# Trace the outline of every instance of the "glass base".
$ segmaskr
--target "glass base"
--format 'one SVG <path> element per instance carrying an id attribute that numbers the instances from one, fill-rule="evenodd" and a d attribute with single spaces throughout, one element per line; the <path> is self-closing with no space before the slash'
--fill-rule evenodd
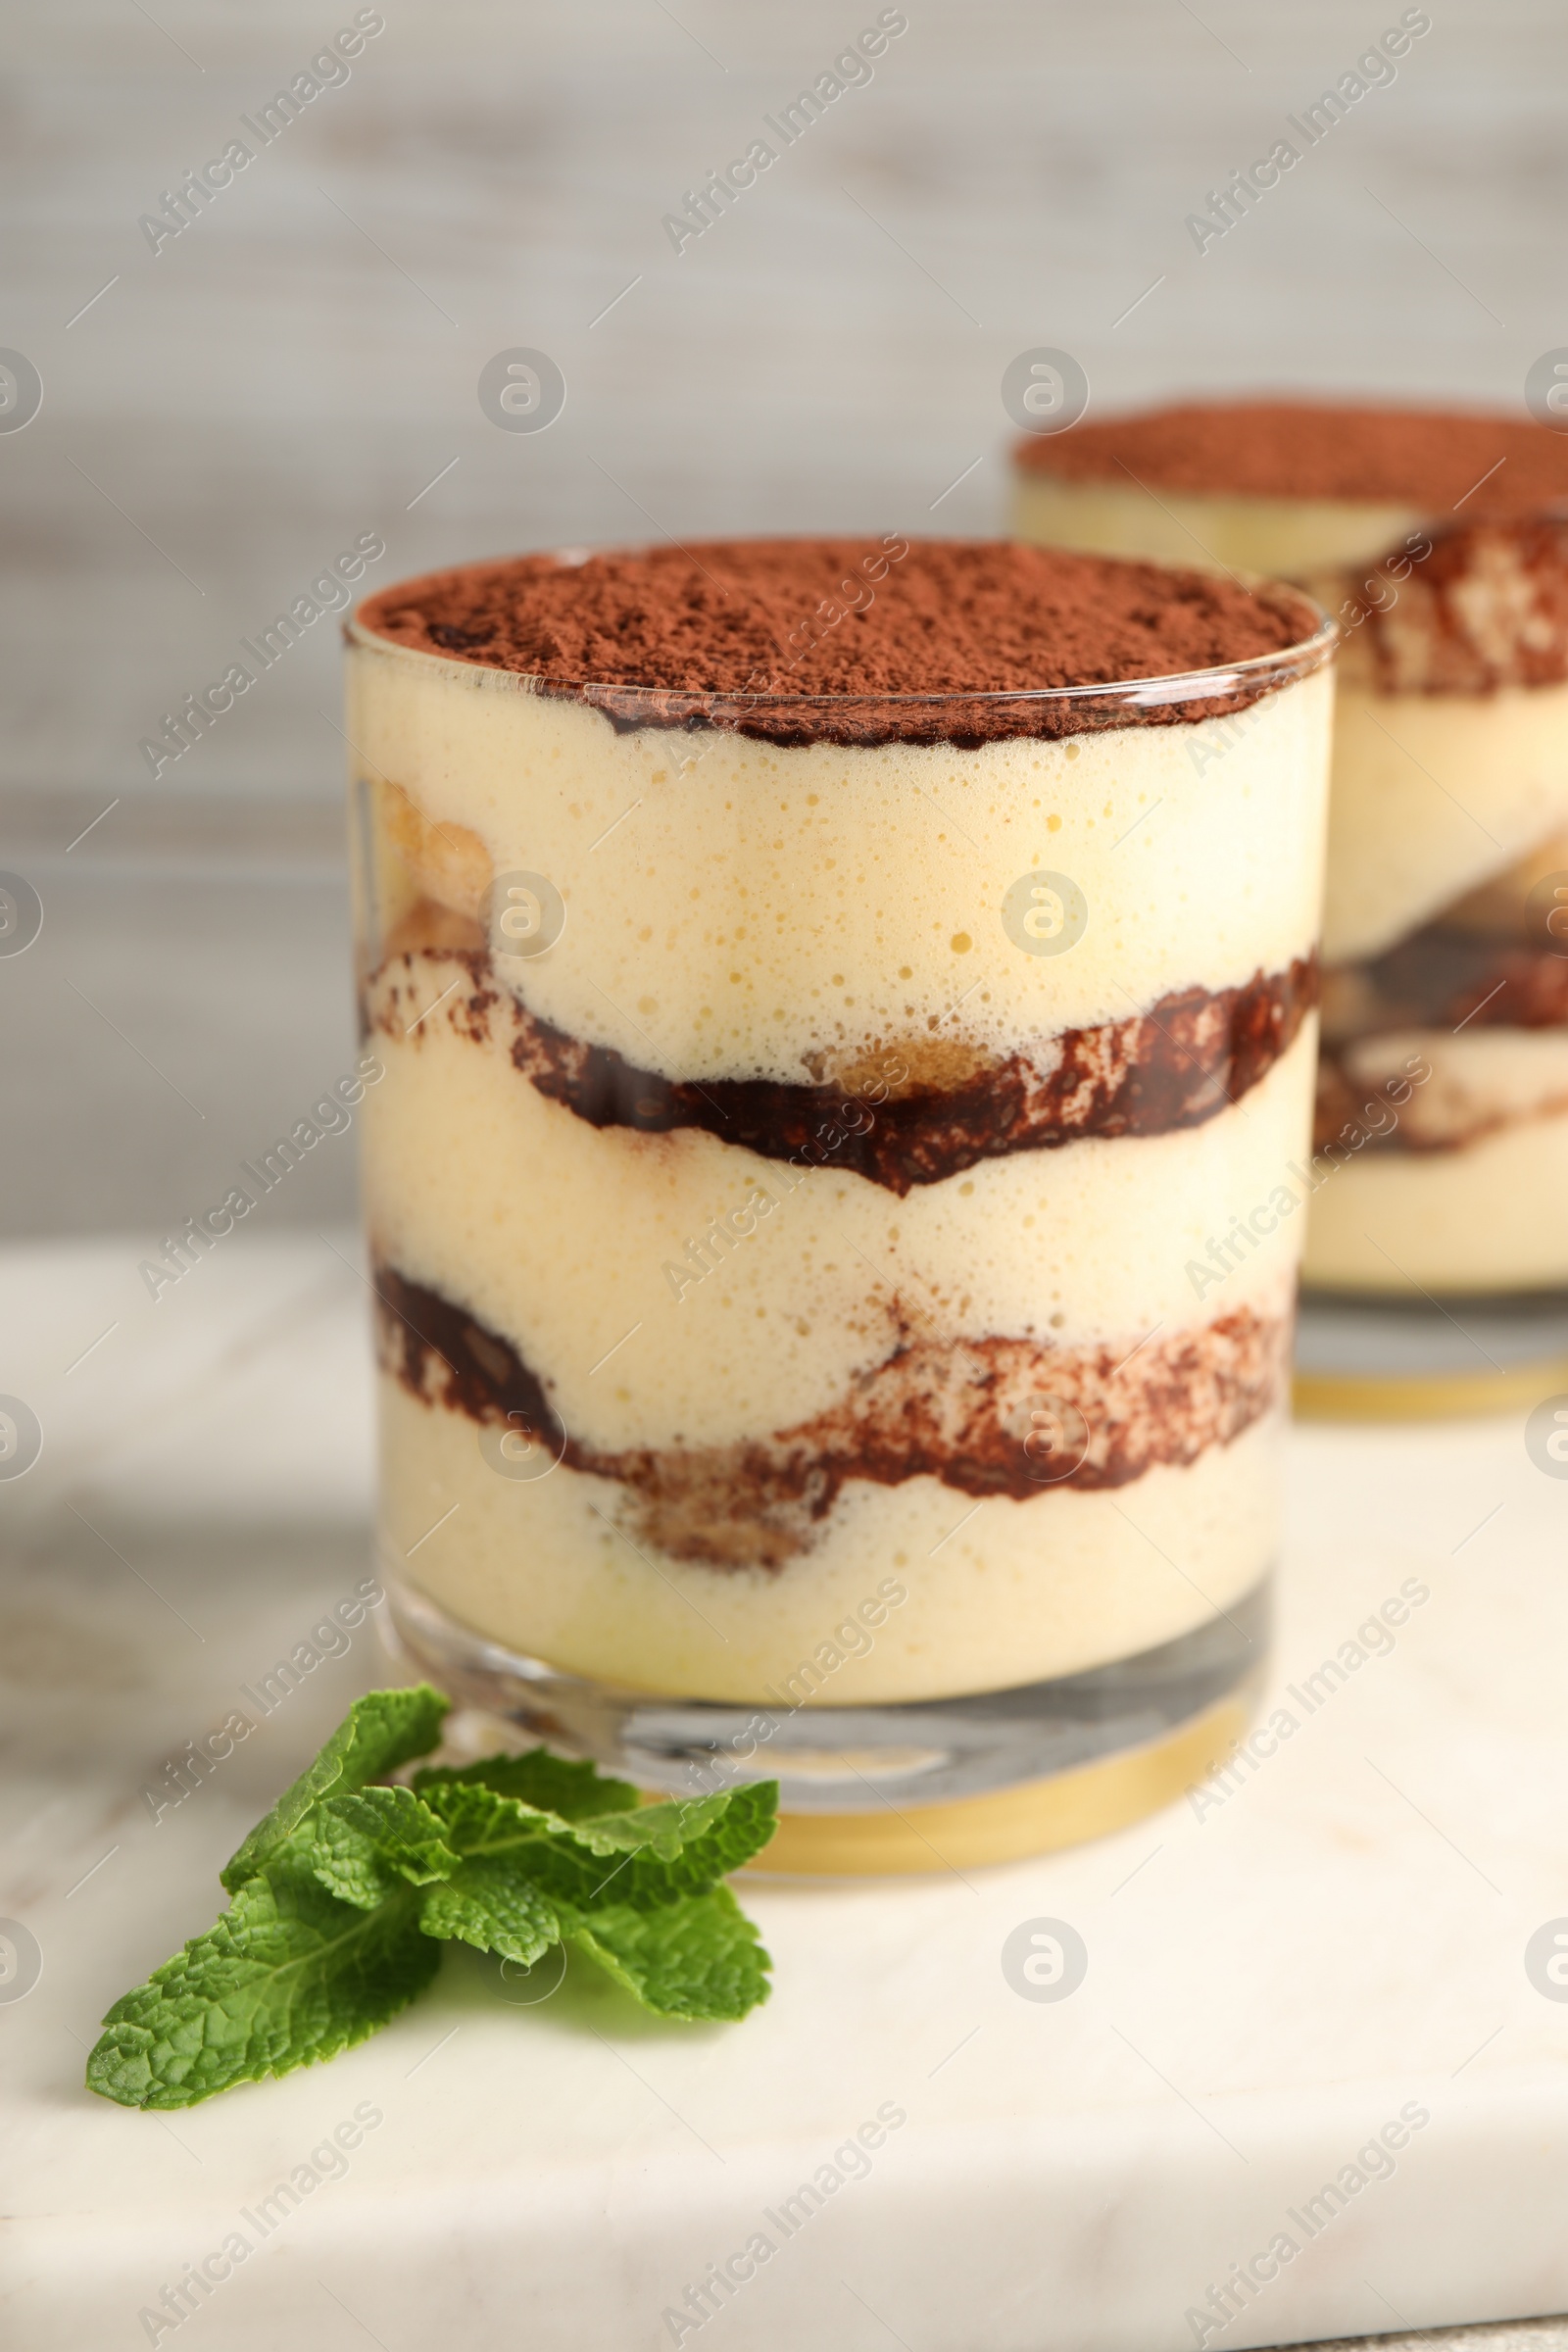
<path id="1" fill-rule="evenodd" d="M 1326 1419 L 1421 1419 L 1513 1411 L 1568 1388 L 1568 1291 L 1401 1298 L 1307 1290 L 1301 1295 L 1297 1327 L 1294 1401 L 1299 1416 Z"/>
<path id="2" fill-rule="evenodd" d="M 1175 1641 L 1095 1670 L 1033 1685 L 938 1700 L 792 1708 L 665 1697 L 597 1684 L 504 1648 L 454 1621 L 415 1588 L 388 1576 L 389 1636 L 398 1664 L 426 1676 L 490 1722 L 479 1739 L 538 1741 L 591 1759 L 646 1788 L 693 1797 L 765 1779 L 780 1782 L 780 1832 L 754 1868 L 794 1873 L 908 1872 L 1016 1858 L 1105 1834 L 1168 1802 L 1227 1754 L 1248 1724 L 1266 1661 L 1270 1610 L 1267 1579 L 1227 1614 Z"/>

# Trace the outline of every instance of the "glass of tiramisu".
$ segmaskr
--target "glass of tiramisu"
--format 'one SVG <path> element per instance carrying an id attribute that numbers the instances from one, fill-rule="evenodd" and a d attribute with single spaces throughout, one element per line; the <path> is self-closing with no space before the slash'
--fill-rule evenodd
<path id="1" fill-rule="evenodd" d="M 1530 1399 L 1568 1379 L 1568 436 L 1520 417 L 1271 401 L 1170 407 L 1031 440 L 1017 452 L 1015 527 L 1033 543 L 1278 573 L 1300 581 L 1339 618 L 1345 637 L 1338 700 L 1324 937 L 1323 1037 L 1305 1269 L 1313 1303 L 1303 1331 L 1302 1400 L 1332 1408 L 1443 1410 Z"/>
<path id="2" fill-rule="evenodd" d="M 365 1177 L 380 1333 L 381 1538 L 398 1635 L 410 1663 L 523 1732 L 678 1793 L 778 1778 L 785 1815 L 771 1868 L 909 1870 L 1047 1849 L 1160 1804 L 1232 1744 L 1262 1669 L 1298 1241 L 1290 1166 L 1308 1151 L 1334 628 L 1300 592 L 1078 555 L 889 535 L 875 541 L 745 541 L 481 563 L 389 587 L 349 628 L 362 1019 L 386 1074 L 366 1102 Z"/>

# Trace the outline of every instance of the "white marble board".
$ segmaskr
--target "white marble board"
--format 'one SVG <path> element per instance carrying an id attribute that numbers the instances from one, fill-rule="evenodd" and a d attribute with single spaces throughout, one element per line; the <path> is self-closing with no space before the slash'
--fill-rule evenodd
<path id="1" fill-rule="evenodd" d="M 24 1921 L 43 1952 L 37 1985 L 0 2009 L 6 2242 L 0 2337 L 10 2352 L 104 2352 L 152 2340 L 141 2311 L 238 2229 L 253 2248 L 174 2333 L 193 2347 L 617 2352 L 698 2341 L 718 2351 L 1149 2352 L 1283 2343 L 1559 2311 L 1568 2305 L 1568 2008 L 1526 1975 L 1526 1943 L 1568 1909 L 1568 1488 L 1528 1459 L 1520 1418 L 1421 1430 L 1303 1430 L 1296 1437 L 1276 1696 L 1299 1726 L 1219 1804 L 1183 1803 L 1110 1840 L 1050 1860 L 911 1882 L 746 1886 L 777 1965 L 772 2002 L 738 2029 L 660 2029 L 583 1982 L 522 2008 L 477 1955 L 449 1958 L 436 1988 L 384 2034 L 330 2065 L 161 2119 L 107 2107 L 80 2089 L 82 2055 L 106 2003 L 215 1915 L 219 1863 L 379 1664 L 367 1628 L 187 1803 L 153 1823 L 142 1789 L 367 1571 L 369 1441 L 362 1282 L 347 1236 L 237 1244 L 155 1310 L 137 1292 L 133 1244 L 25 1250 L 0 1262 L 7 1390 L 30 1396 L 49 1436 L 35 1472 L 0 1489 L 8 1578 L 0 1913 Z M 1090 1953 L 1082 1987 L 1059 2003 L 1020 1998 L 1001 1965 L 1007 1936 L 1039 1917 L 1074 1925 Z M 1285 1693 L 1411 1583 L 1429 1597 L 1311 1713 Z M 241 2219 L 360 2111 L 380 2117 L 265 2238 Z M 769 2218 L 878 2112 L 906 2117 L 788 2236 Z M 1284 2232 L 1299 2250 L 1204 2331 L 1190 2315 Z M 698 2328 L 687 2290 L 762 2232 L 773 2249 Z M 1310 2237 L 1296 2216 L 1348 2166 L 1368 2177 Z M 1357 2152 L 1412 2112 L 1427 2116 L 1385 2164 Z"/>

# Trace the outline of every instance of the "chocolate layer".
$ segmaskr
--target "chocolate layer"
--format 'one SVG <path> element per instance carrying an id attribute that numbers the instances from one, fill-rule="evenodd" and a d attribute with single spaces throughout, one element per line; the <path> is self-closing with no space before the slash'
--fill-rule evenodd
<path id="1" fill-rule="evenodd" d="M 1418 929 L 1381 956 L 1359 964 L 1330 967 L 1324 974 L 1323 1035 L 1326 1049 L 1361 1038 L 1418 1028 L 1544 1028 L 1568 1026 L 1568 955 L 1461 934 L 1439 923 Z"/>
<path id="2" fill-rule="evenodd" d="M 1467 515 L 1530 513 L 1568 496 L 1568 436 L 1518 416 L 1314 401 L 1265 400 L 1181 404 L 1082 424 L 1065 433 L 1028 437 L 1015 448 L 1016 463 L 1025 470 L 1076 482 L 1133 483 L 1181 493 L 1390 504 L 1440 519 L 1463 504 Z"/>
<path id="3" fill-rule="evenodd" d="M 1568 1057 L 1544 1074 L 1535 1094 L 1500 1104 L 1488 1099 L 1484 1087 L 1457 1090 L 1438 1073 L 1433 1102 L 1424 1094 L 1412 1103 L 1409 1084 L 1396 1068 L 1390 1078 L 1369 1078 L 1364 1057 L 1345 1047 L 1324 1052 L 1317 1069 L 1313 1152 L 1320 1154 L 1337 1143 L 1355 1154 L 1395 1152 L 1426 1156 L 1466 1150 L 1485 1139 L 1532 1120 L 1558 1116 L 1568 1109 Z M 1439 1058 L 1442 1051 L 1439 1041 L 1407 1033 L 1407 1039 Z M 1419 1050 L 1410 1059 L 1427 1070 L 1423 1086 L 1434 1077 L 1432 1064 Z"/>
<path id="4" fill-rule="evenodd" d="M 1245 708 L 1287 679 L 1233 674 L 1237 665 L 1312 638 L 1322 618 L 1303 597 L 1276 587 L 1254 593 L 1214 574 L 1002 543 L 909 540 L 888 533 L 880 540 L 735 540 L 573 558 L 543 554 L 466 566 L 393 585 L 359 609 L 360 628 L 403 647 L 527 677 L 540 693 L 587 702 L 618 727 L 720 728 L 784 746 L 951 743 L 962 749 L 1016 737 L 1070 737 L 1101 728 L 1184 723 Z M 1191 701 L 1121 701 L 1093 688 L 1216 670 L 1213 694 Z M 1042 689 L 1084 689 L 1062 700 Z"/>
<path id="5" fill-rule="evenodd" d="M 432 1014 L 476 1043 L 499 1032 L 516 1068 L 544 1095 L 595 1127 L 662 1133 L 694 1128 L 772 1159 L 848 1170 L 898 1194 L 961 1173 L 982 1160 L 1096 1137 L 1152 1136 L 1200 1125 L 1255 1087 L 1294 1041 L 1319 991 L 1315 957 L 1216 993 L 1194 987 L 1164 996 L 1148 1012 L 1090 1028 L 1071 1029 L 948 1086 L 877 1077 L 856 1087 L 736 1079 L 681 1081 L 637 1068 L 614 1049 L 584 1043 L 534 1015 L 495 978 L 485 951 L 426 948 L 389 958 L 371 988 L 370 1023 L 401 1039 L 418 1011 L 441 998 L 439 966 L 468 977 Z"/>
<path id="6" fill-rule="evenodd" d="M 1379 1086 L 1362 1084 L 1348 1071 L 1336 1050 L 1325 1047 L 1320 1053 L 1315 1078 L 1312 1153 L 1325 1154 L 1334 1144 L 1357 1154 L 1386 1152 L 1424 1152 L 1435 1148 L 1411 1136 Z"/>
<path id="7" fill-rule="evenodd" d="M 1500 888 L 1471 894 L 1375 958 L 1326 968 L 1323 977 L 1322 1041 L 1316 1086 L 1314 1152 L 1342 1140 L 1361 1151 L 1424 1153 L 1461 1149 L 1511 1121 L 1499 1114 L 1457 1116 L 1434 1134 L 1430 1117 L 1389 1118 L 1378 1094 L 1354 1068 L 1356 1045 L 1386 1037 L 1476 1035 L 1490 1029 L 1568 1031 L 1568 953 L 1547 941 L 1546 906 L 1537 907 L 1518 882 L 1512 894 Z"/>
<path id="8" fill-rule="evenodd" d="M 1348 682 L 1365 674 L 1382 694 L 1488 694 L 1508 686 L 1538 687 L 1568 680 L 1568 519 L 1540 515 L 1453 524 L 1408 543 L 1372 567 L 1315 579 L 1311 585 L 1346 626 L 1344 673 Z"/>
<path id="9" fill-rule="evenodd" d="M 563 1467 L 617 1483 L 626 1490 L 638 1537 L 670 1557 L 722 1569 L 778 1569 L 809 1547 L 847 1482 L 860 1480 L 890 1487 L 927 1475 L 966 1495 L 1023 1500 L 1055 1485 L 1093 1492 L 1126 1486 L 1156 1464 L 1190 1464 L 1211 1444 L 1228 1444 L 1274 1406 L 1283 1394 L 1289 1322 L 1242 1307 L 1200 1330 L 1152 1337 L 1130 1353 L 1105 1346 L 1072 1352 L 1019 1338 L 927 1339 L 904 1325 L 893 1352 L 823 1412 L 789 1429 L 724 1446 L 609 1449 L 588 1446 L 564 1429 L 542 1379 L 505 1340 L 462 1306 L 384 1264 L 375 1273 L 382 1367 L 423 1403 L 538 1439 Z"/>

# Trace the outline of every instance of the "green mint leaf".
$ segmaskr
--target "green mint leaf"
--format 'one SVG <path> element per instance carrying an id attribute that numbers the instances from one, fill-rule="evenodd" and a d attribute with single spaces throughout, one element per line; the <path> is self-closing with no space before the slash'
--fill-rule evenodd
<path id="1" fill-rule="evenodd" d="M 296 1781 L 250 1835 L 220 1874 L 222 1885 L 231 1892 L 246 1883 L 290 1837 L 314 1805 L 327 1796 L 349 1793 L 436 1745 L 451 1700 L 427 1684 L 413 1688 L 372 1691 L 355 1701 L 348 1716 L 304 1775 Z"/>
<path id="2" fill-rule="evenodd" d="M 632 1786 L 544 1751 L 416 1774 L 414 1788 L 371 1784 L 436 1745 L 450 1701 L 430 1686 L 367 1693 L 314 1762 L 246 1839 L 221 1875 L 233 1900 L 216 1925 L 111 2008 L 86 2069 L 92 2090 L 125 2106 L 170 2109 L 193 2104 L 237 2082 L 281 2075 L 358 2042 L 387 2023 L 434 1978 L 443 1940 L 458 1938 L 527 1967 L 563 1938 L 590 1957 L 658 2016 L 692 2019 L 738 2019 L 767 1995 L 768 1958 L 721 1879 L 765 1845 L 775 1823 L 777 1786 L 761 1785 L 701 1800 L 638 1805 Z"/>
<path id="3" fill-rule="evenodd" d="M 449 1881 L 426 1888 L 417 1915 L 424 1935 L 439 1938 L 456 1938 L 527 1967 L 562 1938 L 558 1913 L 529 1880 L 524 1867 L 509 1857 L 482 1857 L 464 1863 Z"/>
<path id="4" fill-rule="evenodd" d="M 428 1768 L 416 1775 L 413 1786 L 421 1792 L 427 1786 L 457 1782 L 479 1785 L 569 1822 L 635 1807 L 639 1793 L 632 1784 L 602 1775 L 592 1763 L 560 1759 L 542 1746 L 520 1755 L 496 1755 L 462 1768 Z"/>
<path id="5" fill-rule="evenodd" d="M 342 1902 L 322 1886 L 300 1852 L 291 1846 L 247 1880 L 219 1923 L 113 2006 L 86 2068 L 89 2088 L 122 2105 L 162 2110 L 192 2105 L 235 2083 L 274 2076 L 333 2055 L 375 2032 L 424 1988 L 439 1968 L 439 1948 L 418 1931 L 416 1892 L 407 1886 L 372 1912 Z"/>
<path id="6" fill-rule="evenodd" d="M 643 1909 L 705 1893 L 768 1841 L 776 1816 L 776 1784 L 758 1785 L 688 1805 L 668 1804 L 569 1824 L 471 1782 L 433 1783 L 423 1776 L 423 1799 L 438 1818 L 446 1840 L 464 1856 L 506 1857 L 547 1896 L 587 1911 L 608 1903 Z"/>
<path id="7" fill-rule="evenodd" d="M 703 1893 L 762 1849 L 773 1836 L 777 1814 L 777 1783 L 758 1783 L 696 1801 L 672 1800 L 574 1825 L 574 1841 L 601 1856 L 629 1852 L 635 1894 L 618 1887 L 616 1899 L 669 1901 L 681 1895 Z"/>
<path id="8" fill-rule="evenodd" d="M 463 1858 L 499 1851 L 514 1853 L 555 1837 L 573 1838 L 571 1826 L 552 1813 L 537 1810 L 513 1797 L 502 1795 L 482 1784 L 458 1781 L 438 1783 L 422 1775 L 419 1798 L 437 1822 L 442 1837 Z"/>
<path id="9" fill-rule="evenodd" d="M 459 1865 L 460 1857 L 443 1839 L 441 1822 L 411 1789 L 400 1787 L 369 1787 L 351 1794 L 327 1798 L 317 1806 L 293 1839 L 318 1880 L 338 1898 L 369 1910 L 393 1894 L 402 1883 L 423 1884 L 448 1878 Z"/>
<path id="10" fill-rule="evenodd" d="M 604 1854 L 645 1849 L 662 1860 L 672 1860 L 703 1838 L 716 1822 L 722 1819 L 732 1800 L 729 1792 L 723 1792 L 698 1800 L 665 1800 L 594 1817 L 574 1825 L 576 1838 L 593 1853 Z"/>
<path id="11" fill-rule="evenodd" d="M 567 1943 L 589 1956 L 649 2010 L 662 2017 L 694 2021 L 737 2021 L 768 1996 L 770 1961 L 754 1927 L 726 1886 L 647 1913 L 628 1905 L 609 1906 L 567 1927 Z"/>

